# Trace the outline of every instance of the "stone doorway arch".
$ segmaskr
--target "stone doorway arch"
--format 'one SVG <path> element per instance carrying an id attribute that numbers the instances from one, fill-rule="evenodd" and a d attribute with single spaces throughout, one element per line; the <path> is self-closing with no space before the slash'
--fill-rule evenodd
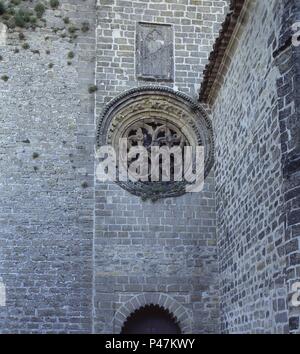
<path id="1" fill-rule="evenodd" d="M 192 317 L 188 310 L 181 304 L 169 295 L 161 293 L 142 293 L 134 296 L 117 310 L 113 319 L 113 333 L 121 333 L 123 327 L 125 323 L 132 314 L 137 311 L 147 306 L 157 306 L 165 311 L 167 311 L 174 320 L 178 325 L 180 329 L 182 334 L 192 334 Z"/>
<path id="2" fill-rule="evenodd" d="M 142 307 L 131 314 L 124 323 L 123 328 L 122 326 L 121 334 L 181 334 L 181 330 L 176 318 L 173 317 L 171 313 L 158 305 L 147 305 Z"/>

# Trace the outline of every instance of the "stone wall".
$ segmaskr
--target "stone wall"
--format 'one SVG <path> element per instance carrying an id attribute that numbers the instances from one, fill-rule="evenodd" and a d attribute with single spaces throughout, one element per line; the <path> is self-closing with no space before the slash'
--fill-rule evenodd
<path id="1" fill-rule="evenodd" d="M 299 19 L 299 5 L 296 0 L 250 1 L 253 5 L 237 36 L 237 47 L 231 53 L 232 61 L 212 109 L 216 148 L 215 179 L 213 170 L 207 179 L 204 192 L 150 202 L 141 200 L 112 183 L 94 185 L 94 153 L 96 120 L 107 103 L 120 94 L 134 87 L 154 85 L 166 86 L 196 98 L 204 67 L 226 10 L 226 2 L 191 0 L 142 1 L 104 0 L 83 2 L 63 0 L 56 10 L 48 9 L 45 14 L 46 26 L 33 30 L 22 30 L 26 39 L 19 38 L 19 29 L 9 31 L 5 47 L 0 43 L 1 142 L 0 146 L 1 194 L 0 279 L 6 290 L 6 306 L 0 306 L 0 333 L 118 333 L 129 314 L 144 305 L 152 303 L 167 308 L 178 320 L 184 333 L 236 332 L 275 333 L 299 332 L 299 309 L 292 305 L 293 286 L 299 279 L 299 48 L 290 45 L 290 25 Z M 160 81 L 138 80 L 136 76 L 136 27 L 138 22 L 169 24 L 174 34 L 174 81 Z M 65 16 L 79 28 L 76 32 L 77 38 L 70 41 L 71 32 Z M 96 96 L 88 91 L 89 85 L 98 85 Z M 87 20 L 90 26 L 87 32 L 79 30 Z M 221 296 L 221 315 L 219 311 L 219 281 Z"/>
<path id="2" fill-rule="evenodd" d="M 280 132 L 281 136 L 282 156 L 282 165 L 284 181 L 283 185 L 285 208 L 285 221 L 286 225 L 285 236 L 285 240 L 286 244 L 285 248 L 287 268 L 286 271 L 286 278 L 288 294 L 289 315 L 289 329 L 291 333 L 300 333 L 300 315 L 299 298 L 300 278 L 300 230 L 299 226 L 300 220 L 300 211 L 299 206 L 300 196 L 299 192 L 300 178 L 299 167 L 300 169 L 300 121 L 299 117 L 300 109 L 300 44 L 299 40 L 300 6 L 299 2 L 295 1 L 284 1 L 281 22 L 281 31 L 277 50 L 274 54 L 275 62 L 278 67 L 281 76 L 277 81 Z"/>
<path id="3" fill-rule="evenodd" d="M 96 120 L 108 102 L 132 88 L 153 85 L 166 86 L 196 99 L 204 67 L 226 11 L 227 1 L 177 0 L 151 1 L 98 0 L 96 5 L 94 0 L 61 0 L 58 9 L 46 9 L 46 25 L 32 30 L 9 30 L 5 44 L 1 26 L 0 57 L 0 118 L 1 122 L 0 165 L 1 216 L 0 257 L 0 286 L 7 294 L 0 294 L 0 333 L 119 333 L 125 320 L 134 311 L 147 304 L 158 304 L 175 315 L 184 333 L 299 333 L 299 307 L 293 306 L 294 284 L 300 280 L 299 227 L 299 47 L 291 45 L 291 25 L 300 19 L 299 1 L 293 0 L 250 1 L 248 14 L 236 33 L 235 44 L 230 53 L 231 62 L 212 108 L 212 115 L 216 147 L 216 163 L 205 183 L 203 192 L 149 202 L 133 196 L 114 183 L 95 183 L 94 155 Z M 150 81 L 136 78 L 136 27 L 140 22 L 171 25 L 173 36 L 173 80 Z M 84 21 L 90 23 L 88 32 L 80 30 Z M 98 88 L 96 95 L 88 90 L 94 83 Z M 23 5 L 34 7 L 34 2 Z"/>
<path id="4" fill-rule="evenodd" d="M 0 308 L 0 333 L 74 333 L 91 332 L 92 289 L 93 183 L 94 149 L 94 97 L 88 93 L 88 85 L 94 83 L 95 23 L 94 1 L 65 1 L 61 2 L 57 10 L 48 9 L 44 16 L 47 22 L 46 27 L 37 27 L 35 31 L 16 29 L 8 32 L 6 46 L 0 48 L 0 77 L 7 75 L 9 81 L 0 80 L 0 112 L 1 127 L 0 162 L 1 170 L 0 183 L 1 197 L 0 276 L 6 288 L 6 306 Z M 90 32 L 76 31 L 79 38 L 70 42 L 68 27 L 73 24 L 80 28 L 83 21 L 90 22 Z M 63 20 L 69 16 L 70 24 L 66 25 Z M 19 32 L 24 33 L 25 39 L 20 40 Z M 24 50 L 23 43 L 28 43 L 30 47 Z M 76 56 L 71 60 L 70 51 Z M 35 5 L 24 3 L 25 7 Z"/>
<path id="5" fill-rule="evenodd" d="M 195 99 L 204 66 L 225 13 L 226 1 L 145 1 L 99 0 L 96 5 L 93 0 L 81 1 L 61 0 L 58 9 L 47 9 L 44 15 L 47 25 L 31 30 L 22 30 L 26 39 L 19 37 L 19 28 L 9 31 L 6 46 L 0 46 L 0 76 L 8 76 L 8 81 L 0 80 L 1 104 L 1 232 L 0 277 L 6 288 L 6 306 L 0 308 L 1 333 L 56 333 L 119 332 L 123 318 L 131 311 L 147 303 L 157 303 L 170 310 L 180 321 L 184 332 L 218 332 L 218 314 L 214 187 L 213 173 L 208 179 L 202 194 L 163 200 L 153 204 L 132 196 L 114 184 L 99 185 L 94 190 L 95 119 L 108 101 L 132 87 L 157 84 L 180 90 Z M 172 24 L 174 32 L 175 83 L 162 81 L 158 83 L 138 81 L 135 76 L 135 26 L 138 21 Z M 94 94 L 88 92 L 88 88 L 96 83 L 98 87 L 96 106 Z M 82 22 L 89 22 L 89 31 L 81 31 Z M 23 4 L 32 8 L 37 2 Z"/>
<path id="6" fill-rule="evenodd" d="M 95 197 L 94 282 L 95 286 L 94 301 L 95 311 L 94 323 L 96 333 L 119 333 L 124 322 L 131 312 L 146 304 L 158 304 L 164 307 L 177 317 L 182 330 L 186 333 L 204 333 L 219 332 L 218 297 L 218 277 L 216 258 L 214 183 L 213 172 L 206 181 L 203 193 L 193 193 L 177 198 L 162 199 L 155 202 L 143 202 L 140 198 L 133 196 L 115 184 L 96 184 Z M 97 14 L 97 64 L 96 81 L 98 88 L 95 114 L 99 117 L 106 104 L 120 94 L 132 88 L 153 85 L 167 86 L 196 98 L 203 70 L 225 12 L 226 1 L 154 1 L 99 0 Z M 138 80 L 136 76 L 136 29 L 139 22 L 166 24 L 171 24 L 174 35 L 174 82 Z"/>
<path id="7" fill-rule="evenodd" d="M 224 19 L 227 7 L 227 1 L 215 1 L 189 0 L 177 1 L 173 0 L 159 1 L 154 0 L 150 1 L 135 1 L 115 0 L 109 1 L 99 0 L 97 14 L 98 19 L 97 36 L 97 81 L 98 87 L 97 104 L 98 112 L 102 110 L 103 105 L 124 91 L 137 86 L 143 86 L 148 83 L 142 80 L 137 81 L 135 69 L 136 28 L 138 22 L 165 24 L 172 24 L 174 35 L 174 64 L 175 78 L 174 83 L 163 82 L 160 84 L 169 86 L 175 89 L 186 93 L 196 100 L 203 71 L 221 24 Z"/>
<path id="8" fill-rule="evenodd" d="M 281 88 L 285 101 L 279 97 L 276 84 L 281 76 L 273 56 L 274 51 L 278 49 L 283 9 L 281 1 L 253 1 L 245 20 L 236 36 L 235 50 L 230 53 L 231 62 L 221 88 L 212 109 L 212 115 L 216 145 L 216 165 L 217 231 L 219 258 L 221 297 L 221 321 L 222 333 L 289 333 L 288 314 L 288 301 L 286 276 L 288 261 L 286 257 L 286 216 L 284 195 L 281 134 L 282 124 L 280 120 L 291 106 L 290 87 L 284 77 L 285 86 Z M 283 111 L 282 104 L 287 105 Z"/>

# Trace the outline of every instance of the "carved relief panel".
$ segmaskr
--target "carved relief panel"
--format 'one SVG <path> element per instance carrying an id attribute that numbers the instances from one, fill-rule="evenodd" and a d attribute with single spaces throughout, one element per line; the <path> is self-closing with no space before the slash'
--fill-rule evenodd
<path id="1" fill-rule="evenodd" d="M 169 25 L 142 23 L 137 24 L 137 44 L 136 63 L 137 77 L 140 79 L 158 81 L 156 80 L 168 81 L 172 81 L 173 77 L 174 67 L 173 62 L 174 58 L 173 49 L 173 38 L 172 27 Z"/>

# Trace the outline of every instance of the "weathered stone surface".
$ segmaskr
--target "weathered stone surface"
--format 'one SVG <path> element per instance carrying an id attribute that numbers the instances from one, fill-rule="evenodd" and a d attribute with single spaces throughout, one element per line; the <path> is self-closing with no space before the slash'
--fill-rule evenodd
<path id="1" fill-rule="evenodd" d="M 217 278 L 213 174 L 208 178 L 205 190 L 201 196 L 187 196 L 182 199 L 170 199 L 158 204 L 142 203 L 138 198 L 131 196 L 114 184 L 94 186 L 95 110 L 97 117 L 104 105 L 119 94 L 133 87 L 144 85 L 136 76 L 136 26 L 142 22 L 164 25 L 174 52 L 165 69 L 172 70 L 173 63 L 174 82 L 161 81 L 162 86 L 167 86 L 196 98 L 202 71 L 224 15 L 225 1 L 215 1 L 211 6 L 176 0 L 160 3 L 156 1 L 97 1 L 97 8 L 94 0 L 79 1 L 61 0 L 57 10 L 47 9 L 45 13 L 46 26 L 32 31 L 24 30 L 25 40 L 31 46 L 26 50 L 22 48 L 23 42 L 19 38 L 19 29 L 8 32 L 5 45 L 0 47 L 0 76 L 8 75 L 8 82 L 0 80 L 1 105 L 1 199 L 0 276 L 7 289 L 7 305 L 0 308 L 0 327 L 2 333 L 76 333 L 113 331 L 112 322 L 119 308 L 133 297 L 139 304 L 143 301 L 136 294 L 145 294 L 146 301 L 157 301 L 176 311 L 184 331 L 213 332 L 218 330 Z M 88 93 L 88 87 L 94 84 L 98 86 L 96 105 L 93 95 Z M 81 32 L 83 22 L 89 22 L 89 31 Z M 78 37 L 70 43 L 69 36 L 73 30 Z M 183 306 L 189 315 L 183 317 Z M 212 16 L 205 18 L 201 10 Z M 92 311 L 95 315 L 93 328 Z"/>
<path id="2" fill-rule="evenodd" d="M 153 80 L 158 80 L 173 81 L 174 72 L 174 55 L 173 50 L 174 46 L 173 39 L 173 28 L 169 25 L 139 23 L 137 23 L 137 28 L 136 56 L 137 76 L 139 78 Z"/>
<path id="3" fill-rule="evenodd" d="M 222 79 L 213 108 L 213 119 L 216 138 L 216 188 L 217 210 L 217 236 L 220 254 L 221 282 L 222 330 L 226 332 L 282 333 L 297 332 L 298 328 L 296 324 L 300 310 L 288 301 L 294 292 L 293 286 L 299 279 L 299 246 L 298 242 L 299 206 L 298 196 L 299 176 L 298 152 L 299 136 L 299 118 L 297 100 L 298 95 L 297 70 L 298 48 L 293 48 L 291 41 L 291 26 L 299 16 L 299 9 L 296 1 L 272 1 L 267 4 L 263 2 L 253 2 L 254 6 L 247 14 L 248 18 L 236 34 L 236 42 L 228 56 Z"/>
<path id="4" fill-rule="evenodd" d="M 83 3 L 78 0 L 71 11 L 47 10 L 45 15 L 48 25 L 44 28 L 38 28 L 34 31 L 24 30 L 25 40 L 19 40 L 19 29 L 7 33 L 6 46 L 0 48 L 0 77 L 6 74 L 9 78 L 7 82 L 0 80 L 0 119 L 2 128 L 0 134 L 0 161 L 1 169 L 0 184 L 1 196 L 0 276 L 6 287 L 6 306 L 0 308 L 0 333 L 88 333 L 92 331 L 91 313 L 92 309 L 92 238 L 94 146 L 94 128 L 93 99 L 88 93 L 88 84 L 94 82 L 95 32 L 94 0 L 88 0 Z M 71 44 L 68 37 L 63 38 L 51 28 L 50 22 L 55 22 L 64 27 L 63 16 L 68 16 L 73 23 L 80 28 L 82 21 L 90 21 L 90 31 L 86 33 L 78 32 L 78 39 Z M 68 54 L 71 50 L 75 54 L 72 65 L 68 65 Z M 83 189 L 81 184 L 88 180 L 89 188 Z M 21 47 L 25 41 L 31 47 L 26 50 Z M 60 0 L 61 6 L 70 2 Z"/>
<path id="5" fill-rule="evenodd" d="M 146 302 L 157 304 L 160 297 L 167 297 L 165 308 L 175 312 L 179 307 L 172 308 L 177 301 L 189 315 L 179 323 L 183 331 L 197 333 L 215 332 L 219 330 L 218 311 L 218 278 L 215 230 L 214 178 L 212 173 L 208 176 L 203 193 L 191 193 L 178 198 L 167 198 L 154 203 L 150 201 L 144 202 L 138 197 L 132 195 L 115 184 L 96 184 L 95 211 L 95 294 L 94 303 L 98 303 L 99 307 L 95 309 L 95 331 L 102 333 L 112 332 L 117 333 L 129 314 L 119 313 L 126 303 L 132 303 L 131 308 L 137 309 Z M 101 120 L 105 106 L 109 117 L 114 110 L 122 112 L 122 100 L 113 105 L 108 104 L 122 93 L 126 97 L 126 91 L 142 86 L 155 85 L 166 86 L 178 93 L 178 102 L 170 95 L 162 105 L 161 115 L 171 115 L 177 123 L 181 122 L 181 113 L 168 108 L 174 103 L 174 107 L 180 108 L 180 91 L 192 98 L 196 98 L 203 69 L 224 13 L 226 2 L 216 1 L 209 6 L 202 4 L 192 4 L 188 1 L 172 1 L 164 2 L 151 1 L 125 2 L 113 1 L 109 3 L 100 0 L 97 13 L 98 17 L 97 42 L 97 66 L 96 79 L 98 86 L 96 106 L 97 118 Z M 127 114 L 120 114 L 120 126 L 116 126 L 115 132 L 122 132 L 122 122 L 129 116 L 145 111 L 148 101 L 135 108 L 135 99 L 140 92 L 133 90 L 132 95 L 128 95 Z M 98 142 L 106 141 L 108 126 L 105 120 L 102 125 L 98 124 Z M 110 298 L 116 311 L 111 310 L 111 304 L 100 300 L 104 294 Z M 204 10 L 207 15 L 213 15 L 215 11 L 219 11 L 219 16 L 204 19 Z M 148 54 L 148 50 L 162 50 L 162 55 Z M 156 38 L 145 41 L 147 34 L 155 32 Z M 148 109 L 153 114 L 159 115 L 159 111 Z M 187 118 L 194 112 L 188 110 Z M 150 76 L 154 78 L 154 82 L 148 81 Z M 147 293 L 152 295 L 145 300 Z"/>
<path id="6" fill-rule="evenodd" d="M 292 304 L 295 286 L 300 279 L 299 174 L 299 117 L 300 47 L 291 46 L 291 25 L 300 19 L 300 3 L 295 0 L 255 1 L 236 35 L 229 61 L 217 63 L 228 72 L 219 83 L 220 89 L 211 109 L 215 144 L 215 166 L 207 178 L 202 192 L 150 202 L 131 195 L 115 183 L 96 183 L 94 158 L 96 121 L 111 101 L 127 90 L 155 84 L 197 99 L 204 68 L 226 11 L 227 1 L 149 1 L 97 0 L 76 1 L 61 0 L 59 8 L 45 12 L 46 26 L 32 31 L 23 30 L 30 47 L 25 51 L 19 29 L 6 31 L 5 42 L 1 31 L 0 56 L 0 93 L 1 129 L 0 136 L 1 194 L 0 279 L 5 289 L 4 306 L 0 306 L 0 333 L 118 333 L 132 312 L 146 305 L 155 304 L 169 310 L 185 333 L 299 333 L 300 307 Z M 79 29 L 87 20 L 90 30 L 86 32 L 68 27 L 66 17 Z M 88 88 L 95 85 L 99 88 L 95 95 L 89 93 Z M 79 37 L 69 41 L 68 33 L 73 31 Z M 147 43 L 139 41 L 151 32 L 152 36 Z M 164 52 L 158 58 L 156 51 Z"/>

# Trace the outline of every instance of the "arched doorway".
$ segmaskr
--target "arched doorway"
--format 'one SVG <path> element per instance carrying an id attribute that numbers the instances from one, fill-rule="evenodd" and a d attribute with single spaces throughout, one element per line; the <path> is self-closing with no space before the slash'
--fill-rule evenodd
<path id="1" fill-rule="evenodd" d="M 122 328 L 121 334 L 181 334 L 181 330 L 178 324 L 172 315 L 166 310 L 162 308 L 157 305 L 148 305 L 142 308 L 141 308 L 128 317 Z"/>

